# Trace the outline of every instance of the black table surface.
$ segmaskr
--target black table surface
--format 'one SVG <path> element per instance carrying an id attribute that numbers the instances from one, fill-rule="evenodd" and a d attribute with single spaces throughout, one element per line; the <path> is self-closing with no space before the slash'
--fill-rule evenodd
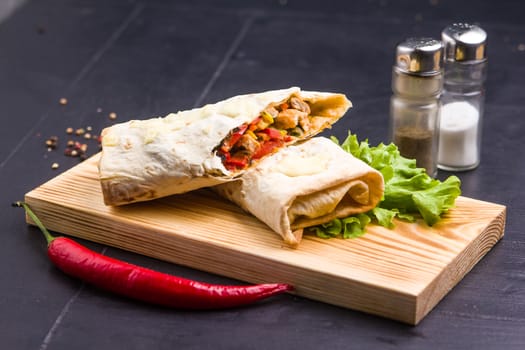
<path id="1" fill-rule="evenodd" d="M 329 1 L 161 1 L 29 0 L 0 24 L 0 181 L 2 188 L 0 263 L 0 349 L 320 349 L 468 349 L 525 349 L 525 203 L 522 183 L 525 172 L 525 19 L 525 4 L 520 1 Z M 404 38 L 416 36 L 438 37 L 443 27 L 457 21 L 478 22 L 488 33 L 489 68 L 480 166 L 472 171 L 459 173 L 464 196 L 506 205 L 508 210 L 505 236 L 417 327 L 291 295 L 283 295 L 250 307 L 208 312 L 174 310 L 146 305 L 106 293 L 62 274 L 46 259 L 45 242 L 36 228 L 26 225 L 22 210 L 10 207 L 11 202 L 22 199 L 25 193 L 78 163 L 78 158 L 65 157 L 66 128 L 91 128 L 92 135 L 111 124 L 137 118 L 145 118 L 190 108 L 243 93 L 296 86 L 312 90 L 344 92 L 355 106 L 328 134 L 343 138 L 350 129 L 374 145 L 387 139 L 391 73 L 395 44 Z M 208 282 L 233 283 L 237 281 L 93 243 L 79 240 L 96 251 L 150 268 Z M 49 152 L 44 141 L 53 134 L 59 136 L 59 148 Z M 97 141 L 90 140 L 87 154 L 98 152 Z M 438 177 L 442 179 L 451 174 L 440 171 Z M 112 111 L 118 118 L 108 118 Z"/>

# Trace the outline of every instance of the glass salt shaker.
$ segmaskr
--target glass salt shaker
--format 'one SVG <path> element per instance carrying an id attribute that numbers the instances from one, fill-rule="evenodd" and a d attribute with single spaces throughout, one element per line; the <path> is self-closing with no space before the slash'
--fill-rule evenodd
<path id="1" fill-rule="evenodd" d="M 443 75 L 441 66 L 443 49 L 442 42 L 431 38 L 410 38 L 399 43 L 396 48 L 395 62 L 392 75 L 392 89 L 393 93 L 390 106 L 390 118 L 389 129 L 390 139 L 398 148 L 402 156 L 412 159 L 416 159 L 416 166 L 424 168 L 430 176 L 435 177 L 437 173 L 437 156 L 439 133 L 440 96 L 442 91 L 443 81 Z"/>
<path id="2" fill-rule="evenodd" d="M 486 42 L 487 36 L 485 31 L 477 25 L 462 23 L 456 23 L 445 28 L 442 33 L 442 39 L 444 47 L 444 86 L 443 90 L 440 129 L 440 142 L 438 152 L 438 167 L 443 170 L 454 171 L 460 171 L 473 169 L 477 167 L 480 161 L 481 127 L 484 105 L 484 85 L 487 71 Z"/>

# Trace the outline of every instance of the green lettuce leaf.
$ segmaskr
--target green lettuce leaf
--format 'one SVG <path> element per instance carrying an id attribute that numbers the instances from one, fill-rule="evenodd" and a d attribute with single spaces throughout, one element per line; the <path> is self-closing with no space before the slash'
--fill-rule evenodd
<path id="1" fill-rule="evenodd" d="M 317 226 L 312 227 L 318 237 L 323 238 L 330 238 L 338 236 L 342 231 L 342 221 L 339 219 L 335 219 L 331 221 Z"/>
<path id="2" fill-rule="evenodd" d="M 345 239 L 358 237 L 364 234 L 366 225 L 370 223 L 371 219 L 368 215 L 364 214 L 360 214 L 352 216 L 342 219 L 341 219 L 343 227 L 342 235 Z"/>
<path id="3" fill-rule="evenodd" d="M 360 236 L 365 233 L 367 224 L 371 222 L 389 228 L 394 228 L 394 218 L 414 222 L 419 216 L 429 225 L 434 225 L 446 211 L 453 207 L 456 199 L 461 193 L 461 183 L 458 177 L 452 175 L 442 182 L 429 176 L 423 168 L 416 168 L 416 160 L 403 157 L 395 144 L 391 143 L 387 145 L 382 143 L 374 147 L 369 146 L 368 140 L 359 141 L 356 135 L 349 132 L 347 137 L 341 145 L 338 139 L 332 136 L 332 140 L 346 151 L 382 173 L 385 183 L 385 189 L 383 198 L 376 208 L 366 213 L 335 220 L 312 228 L 318 237 L 327 238 L 336 237 L 340 235 L 344 238 L 351 238 Z"/>

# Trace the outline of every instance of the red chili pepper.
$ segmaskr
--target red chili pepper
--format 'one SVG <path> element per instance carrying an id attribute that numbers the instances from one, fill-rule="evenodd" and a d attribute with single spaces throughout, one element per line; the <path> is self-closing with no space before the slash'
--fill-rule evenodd
<path id="1" fill-rule="evenodd" d="M 103 289 L 131 298 L 163 306 L 190 309 L 214 309 L 234 307 L 246 305 L 271 296 L 292 290 L 292 286 L 288 284 L 278 283 L 259 284 L 242 286 L 232 286 L 211 284 L 190 280 L 141 267 L 106 256 L 93 251 L 66 237 L 53 237 L 25 202 L 16 202 L 14 205 L 23 207 L 34 222 L 42 231 L 48 242 L 48 255 L 51 261 L 61 270 L 67 274 Z"/>

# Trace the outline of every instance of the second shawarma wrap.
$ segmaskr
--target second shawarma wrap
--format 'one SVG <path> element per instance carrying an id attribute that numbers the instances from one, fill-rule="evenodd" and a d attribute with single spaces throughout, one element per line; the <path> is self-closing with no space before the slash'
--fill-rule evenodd
<path id="1" fill-rule="evenodd" d="M 336 218 L 342 218 L 371 210 L 380 202 L 384 191 L 384 182 L 381 173 L 345 151 L 339 146 L 327 138 L 316 137 L 297 145 L 290 146 L 264 159 L 253 168 L 246 171 L 239 179 L 214 187 L 215 191 L 232 201 L 265 223 L 282 237 L 286 243 L 292 246 L 298 245 L 301 240 L 304 228 L 326 223 Z"/>
<path id="2" fill-rule="evenodd" d="M 199 108 L 170 114 L 165 117 L 131 121 L 114 125 L 102 131 L 102 152 L 98 168 L 105 205 L 119 205 L 148 200 L 219 184 L 236 178 L 263 158 L 283 147 L 308 138 L 329 127 L 345 114 L 352 103 L 342 94 L 306 91 L 295 87 L 286 89 L 236 96 L 226 100 Z"/>

